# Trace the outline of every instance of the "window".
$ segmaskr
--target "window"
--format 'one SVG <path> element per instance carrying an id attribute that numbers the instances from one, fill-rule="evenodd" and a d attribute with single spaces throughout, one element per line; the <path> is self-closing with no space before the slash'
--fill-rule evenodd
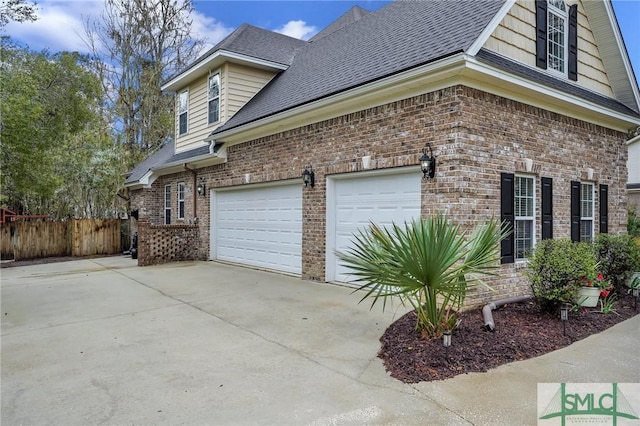
<path id="1" fill-rule="evenodd" d="M 515 176 L 514 194 L 515 222 L 514 232 L 515 236 L 515 259 L 525 259 L 528 253 L 532 248 L 534 244 L 535 220 L 534 208 L 535 204 L 535 197 L 534 178 L 529 176 Z"/>
<path id="2" fill-rule="evenodd" d="M 179 182 L 177 186 L 177 191 L 178 213 L 178 219 L 184 219 L 185 215 L 185 185 L 183 182 Z"/>
<path id="3" fill-rule="evenodd" d="M 164 224 L 167 225 L 171 223 L 171 185 L 166 185 L 165 187 L 164 198 Z"/>
<path id="4" fill-rule="evenodd" d="M 179 93 L 178 98 L 178 105 L 179 119 L 178 117 L 179 125 L 179 134 L 181 135 L 187 133 L 188 129 L 188 109 L 189 95 L 188 91 L 184 91 Z"/>
<path id="5" fill-rule="evenodd" d="M 566 58 L 567 22 L 565 6 L 563 0 L 549 0 L 548 16 L 547 37 L 548 46 L 547 50 L 548 54 L 547 64 L 548 68 L 564 74 L 566 73 Z"/>
<path id="6" fill-rule="evenodd" d="M 219 110 L 220 108 L 219 100 L 220 92 L 220 77 L 218 73 L 209 77 L 208 84 L 208 124 L 210 124 L 218 122 L 220 118 Z"/>
<path id="7" fill-rule="evenodd" d="M 571 5 L 568 9 L 563 0 L 536 0 L 536 66 L 567 77 L 571 80 L 577 81 L 577 58 L 578 52 L 577 21 L 578 17 L 577 4 Z"/>
<path id="8" fill-rule="evenodd" d="M 590 183 L 581 183 L 580 208 L 580 241 L 585 241 L 589 242 L 593 240 L 594 230 L 594 185 Z"/>

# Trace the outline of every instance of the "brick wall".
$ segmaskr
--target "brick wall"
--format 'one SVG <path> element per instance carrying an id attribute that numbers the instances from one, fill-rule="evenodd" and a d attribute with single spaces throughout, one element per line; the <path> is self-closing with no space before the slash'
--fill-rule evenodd
<path id="1" fill-rule="evenodd" d="M 569 237 L 569 181 L 587 179 L 587 169 L 593 169 L 593 184 L 609 184 L 609 233 L 623 232 L 626 228 L 626 157 L 625 134 L 463 86 L 455 86 L 290 130 L 227 148 L 229 162 L 197 170 L 198 179 L 203 179 L 207 188 L 207 197 L 198 197 L 197 211 L 200 240 L 199 258 L 206 259 L 210 254 L 209 227 L 212 220 L 209 213 L 209 193 L 211 189 L 244 185 L 244 174 L 250 174 L 251 184 L 293 179 L 301 180 L 301 173 L 307 163 L 314 166 L 316 187 L 303 190 L 302 278 L 325 281 L 326 221 L 326 176 L 361 171 L 361 156 L 371 155 L 371 170 L 420 164 L 418 160 L 425 143 L 430 143 L 437 158 L 437 171 L 435 180 L 422 182 L 422 214 L 426 216 L 438 212 L 447 212 L 461 225 L 472 225 L 500 215 L 500 172 L 526 172 L 525 159 L 533 160 L 532 174 L 537 177 L 551 177 L 554 181 L 554 237 Z M 472 300 L 479 303 L 503 295 L 514 295 L 528 293 L 528 286 L 521 273 L 522 262 L 501 267 L 500 278 L 490 281 L 497 293 L 478 291 Z M 153 185 L 153 191 L 161 195 L 165 184 L 183 179 L 189 187 L 190 181 L 182 173 L 159 178 Z M 538 184 L 536 206 L 539 211 L 540 190 Z M 540 237 L 540 220 L 536 223 L 536 235 Z M 187 208 L 187 221 L 193 218 L 191 210 Z"/>
<path id="2" fill-rule="evenodd" d="M 198 226 L 181 224 L 173 225 L 154 225 L 143 219 L 138 221 L 138 266 L 144 266 L 177 261 L 194 260 L 198 259 L 199 246 L 200 240 Z"/>

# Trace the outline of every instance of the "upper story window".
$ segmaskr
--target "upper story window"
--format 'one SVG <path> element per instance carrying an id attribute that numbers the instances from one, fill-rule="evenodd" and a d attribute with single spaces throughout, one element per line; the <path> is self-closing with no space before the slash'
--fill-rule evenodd
<path id="1" fill-rule="evenodd" d="M 181 135 L 187 133 L 188 129 L 188 112 L 189 94 L 188 89 L 184 91 L 179 93 L 178 96 L 178 110 L 179 134 Z"/>
<path id="2" fill-rule="evenodd" d="M 220 118 L 220 74 L 210 75 L 208 81 L 208 124 L 210 124 L 218 122 Z"/>
<path id="3" fill-rule="evenodd" d="M 577 45 L 578 41 L 577 32 L 578 7 L 575 3 L 568 8 L 563 0 L 536 0 L 536 63 L 537 67 L 568 77 L 570 80 L 577 81 L 577 60 L 578 50 Z"/>
<path id="4" fill-rule="evenodd" d="M 548 56 L 547 63 L 548 69 L 554 70 L 566 75 L 567 67 L 566 68 L 567 59 L 567 13 L 565 5 L 562 0 L 549 0 L 548 14 L 547 37 L 548 46 L 547 51 Z"/>

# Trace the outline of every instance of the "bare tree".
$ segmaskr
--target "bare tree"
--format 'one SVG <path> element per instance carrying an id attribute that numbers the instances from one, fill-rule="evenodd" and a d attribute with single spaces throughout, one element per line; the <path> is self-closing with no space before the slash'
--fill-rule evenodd
<path id="1" fill-rule="evenodd" d="M 193 7 L 190 0 L 106 0 L 103 14 L 96 20 L 87 19 L 85 23 L 85 39 L 92 53 L 96 70 L 104 82 L 108 105 L 117 130 L 122 136 L 123 141 L 131 151 L 135 160 L 155 149 L 174 134 L 174 110 L 175 104 L 173 96 L 161 92 L 160 87 L 163 80 L 174 74 L 195 59 L 204 41 L 190 37 Z"/>

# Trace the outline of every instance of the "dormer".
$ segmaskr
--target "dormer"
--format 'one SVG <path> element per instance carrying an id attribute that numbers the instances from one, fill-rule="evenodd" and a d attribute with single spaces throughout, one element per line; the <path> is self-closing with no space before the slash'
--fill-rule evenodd
<path id="1" fill-rule="evenodd" d="M 293 59 L 295 50 L 307 42 L 248 25 L 242 25 L 183 71 L 168 80 L 160 89 L 175 93 L 175 153 L 191 150 L 208 143 L 207 137 L 230 118 L 279 73 L 287 69 Z"/>
<path id="2" fill-rule="evenodd" d="M 612 71 L 623 76 L 632 75 L 624 65 L 625 56 L 616 43 L 614 32 L 615 20 L 610 2 L 606 1 L 556 0 L 539 0 L 533 1 L 518 0 L 506 3 L 511 7 L 486 42 L 484 48 L 539 70 L 544 70 L 548 75 L 571 83 L 605 96 L 618 99 L 633 109 L 637 108 L 634 97 L 626 94 L 633 92 L 633 88 L 624 86 L 611 76 Z"/>

